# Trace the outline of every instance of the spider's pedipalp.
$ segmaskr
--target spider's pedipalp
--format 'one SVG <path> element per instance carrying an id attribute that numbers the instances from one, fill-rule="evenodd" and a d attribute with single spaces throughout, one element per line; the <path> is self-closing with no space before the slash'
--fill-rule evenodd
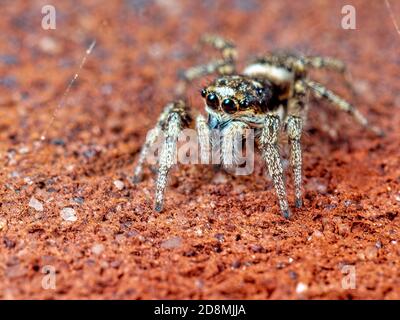
<path id="1" fill-rule="evenodd" d="M 200 163 L 203 164 L 210 164 L 211 159 L 210 158 L 211 152 L 210 133 L 210 129 L 208 125 L 206 120 L 203 115 L 198 115 L 196 119 L 196 128 L 198 136 L 198 141 L 200 149 Z"/>
<path id="2" fill-rule="evenodd" d="M 262 152 L 262 156 L 266 164 L 274 185 L 278 198 L 280 208 L 283 216 L 288 219 L 291 216 L 288 204 L 287 197 L 286 188 L 283 175 L 283 169 L 279 152 L 278 143 L 278 137 L 280 129 L 280 122 L 279 117 L 272 115 L 267 115 L 263 129 L 260 138 L 260 143 Z"/>
<path id="3" fill-rule="evenodd" d="M 242 155 L 240 151 L 242 151 L 242 145 L 243 137 L 245 133 L 245 129 L 249 129 L 249 127 L 246 123 L 239 121 L 232 121 L 223 129 L 221 133 L 222 137 L 221 144 L 221 162 L 226 169 L 234 168 L 235 166 L 239 164 L 239 159 Z"/>

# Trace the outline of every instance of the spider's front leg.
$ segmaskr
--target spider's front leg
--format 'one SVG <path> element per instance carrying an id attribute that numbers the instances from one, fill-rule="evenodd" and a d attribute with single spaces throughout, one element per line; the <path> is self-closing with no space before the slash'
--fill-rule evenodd
<path id="1" fill-rule="evenodd" d="M 288 204 L 287 197 L 286 188 L 283 175 L 283 169 L 279 152 L 278 143 L 278 137 L 280 129 L 280 121 L 278 116 L 271 115 L 267 115 L 260 138 L 260 144 L 263 158 L 266 163 L 270 175 L 272 179 L 277 194 L 280 207 L 283 216 L 288 219 L 291 216 Z"/>
<path id="2" fill-rule="evenodd" d="M 191 122 L 191 120 L 186 103 L 180 100 L 167 105 L 159 118 L 155 128 L 149 133 L 139 158 L 138 164 L 135 170 L 134 177 L 134 182 L 140 181 L 142 177 L 143 165 L 148 154 L 150 148 L 161 134 L 164 133 L 165 138 L 160 152 L 158 173 L 156 182 L 155 205 L 155 210 L 159 212 L 162 210 L 164 201 L 164 194 L 168 179 L 168 175 L 171 168 L 176 161 L 177 143 L 178 138 L 183 128 L 188 127 Z"/>

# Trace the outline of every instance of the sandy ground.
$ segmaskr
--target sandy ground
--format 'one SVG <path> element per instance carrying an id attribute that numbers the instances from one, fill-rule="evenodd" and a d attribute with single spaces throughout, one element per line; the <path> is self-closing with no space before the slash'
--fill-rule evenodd
<path id="1" fill-rule="evenodd" d="M 0 299 L 69 299 L 73 298 L 138 299 L 300 299 L 400 299 L 400 94 L 400 40 L 383 1 L 351 1 L 356 9 L 357 30 L 341 29 L 343 1 L 142 1 L 57 1 L 57 30 L 42 30 L 41 25 L 43 1 L 4 1 L 0 28 Z M 305 53 L 335 56 L 348 62 L 358 97 L 352 97 L 336 74 L 313 71 L 312 76 L 355 103 L 368 118 L 386 131 L 386 138 L 377 138 L 353 123 L 346 114 L 338 114 L 327 103 L 312 100 L 309 120 L 304 138 L 304 208 L 292 209 L 294 216 L 289 222 L 280 216 L 274 191 L 258 158 L 253 175 L 237 177 L 215 172 L 207 166 L 182 166 L 173 172 L 164 212 L 156 215 L 152 209 L 154 176 L 147 169 L 145 181 L 136 186 L 131 183 L 132 171 L 147 130 L 151 128 L 163 106 L 171 99 L 177 79 L 177 70 L 206 61 L 217 53 L 196 47 L 199 36 L 206 32 L 217 32 L 235 41 L 239 49 L 241 66 L 251 56 L 279 48 L 288 48 Z M 193 83 L 188 96 L 195 109 L 202 112 L 202 102 L 198 90 L 208 79 Z M 68 95 L 62 97 L 94 38 L 96 44 Z M 391 0 L 393 13 L 400 21 L 400 2 Z M 37 143 L 43 132 L 46 136 L 44 143 Z M 290 201 L 293 205 L 292 186 L 289 182 Z"/>

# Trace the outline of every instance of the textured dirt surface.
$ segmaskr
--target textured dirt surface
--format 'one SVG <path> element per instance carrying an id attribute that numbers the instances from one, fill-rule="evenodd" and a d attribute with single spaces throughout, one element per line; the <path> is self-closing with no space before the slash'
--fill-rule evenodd
<path id="1" fill-rule="evenodd" d="M 126 299 L 191 298 L 214 299 L 319 299 L 400 298 L 400 83 L 400 41 L 383 1 L 352 1 L 357 13 L 357 30 L 341 29 L 341 9 L 345 1 L 115 1 L 57 1 L 57 30 L 42 30 L 41 1 L 3 1 L 0 25 L 0 299 L 22 299 L 118 298 Z M 343 114 L 338 114 L 325 103 L 313 100 L 304 143 L 304 208 L 295 210 L 292 221 L 281 219 L 272 187 L 258 158 L 252 176 L 237 177 L 215 172 L 206 166 L 182 166 L 173 173 L 164 212 L 156 215 L 152 210 L 154 176 L 146 170 L 146 180 L 135 187 L 130 181 L 133 167 L 147 130 L 151 128 L 163 106 L 171 98 L 179 69 L 203 62 L 217 53 L 196 48 L 197 40 L 203 32 L 216 32 L 234 40 L 238 46 L 242 65 L 246 57 L 279 48 L 291 48 L 307 54 L 331 55 L 346 60 L 353 75 L 358 96 L 352 97 L 336 75 L 315 71 L 312 76 L 357 104 L 372 122 L 384 128 L 387 134 L 385 138 L 377 138 L 367 133 Z M 93 38 L 98 41 L 66 99 L 61 99 Z M 203 106 L 198 91 L 205 79 L 192 85 L 188 95 L 195 109 L 201 111 Z M 55 271 L 55 289 L 45 289 L 42 285 L 46 269 Z M 342 288 L 346 270 L 355 271 L 355 289 Z M 64 208 L 74 208 L 76 218 L 66 222 L 61 213 Z M 395 17 L 400 21 L 400 2 L 391 1 Z M 37 141 L 47 127 L 48 135 L 43 144 Z M 53 109 L 63 100 L 53 122 Z M 294 203 L 289 182 L 290 203 Z"/>

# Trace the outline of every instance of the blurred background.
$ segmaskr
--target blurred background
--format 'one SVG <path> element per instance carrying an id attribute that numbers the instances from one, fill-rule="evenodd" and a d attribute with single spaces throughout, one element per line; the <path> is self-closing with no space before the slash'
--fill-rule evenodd
<path id="1" fill-rule="evenodd" d="M 399 298 L 399 251 L 396 240 L 399 235 L 400 174 L 399 169 L 400 41 L 385 1 L 351 0 L 356 19 L 355 29 L 343 29 L 344 9 L 349 1 L 207 0 L 25 1 L 2 0 L 0 26 L 0 154 L 1 158 L 0 253 L 0 297 L 9 299 L 24 298 L 277 298 Z M 290 49 L 304 54 L 334 56 L 346 62 L 353 77 L 356 96 L 352 96 L 337 75 L 314 71 L 311 76 L 356 104 L 371 121 L 386 131 L 387 137 L 380 140 L 368 135 L 345 115 L 338 114 L 324 103 L 313 101 L 304 141 L 305 208 L 296 212 L 293 222 L 282 222 L 270 182 L 266 182 L 261 162 L 253 176 L 240 178 L 213 175 L 213 171 L 199 166 L 183 168 L 174 172 L 167 195 L 166 212 L 157 216 L 152 213 L 153 182 L 150 171 L 146 172 L 147 179 L 137 187 L 130 183 L 132 169 L 146 133 L 154 124 L 162 107 L 173 98 L 179 70 L 207 61 L 219 54 L 210 48 L 200 48 L 197 41 L 203 33 L 217 33 L 236 42 L 239 54 L 241 68 L 249 58 L 277 49 Z M 342 287 L 341 265 L 357 266 L 357 289 L 351 290 Z M 203 109 L 199 90 L 211 77 L 194 82 L 186 94 L 195 111 Z M 54 266 L 57 278 L 56 289 L 43 289 L 43 267 L 47 265 Z M 48 11 L 41 12 L 46 4 L 55 8 L 55 28 L 45 29 Z M 400 2 L 391 0 L 393 16 L 400 20 Z"/>

